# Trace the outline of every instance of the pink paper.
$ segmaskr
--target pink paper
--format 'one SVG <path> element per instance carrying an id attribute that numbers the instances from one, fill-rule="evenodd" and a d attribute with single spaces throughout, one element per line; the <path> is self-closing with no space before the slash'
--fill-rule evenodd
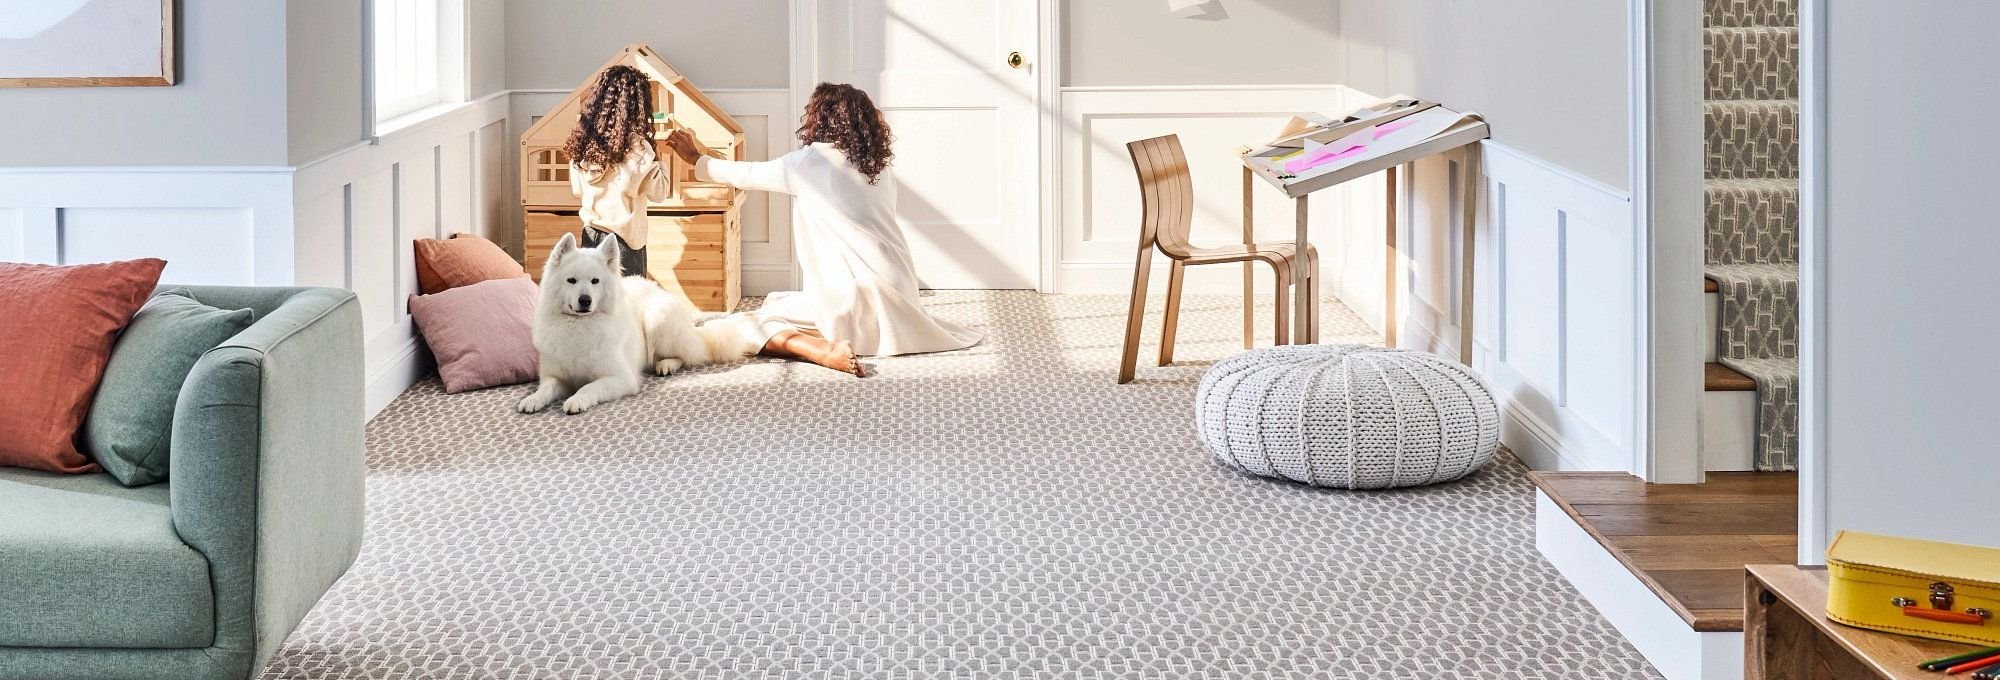
<path id="1" fill-rule="evenodd" d="M 1285 166 L 1286 171 L 1293 174 L 1335 161 L 1359 155 L 1367 151 L 1367 146 L 1354 146 L 1336 153 L 1317 153 L 1288 162 Z M 1333 148 L 1330 146 L 1322 147 L 1322 151 Z"/>

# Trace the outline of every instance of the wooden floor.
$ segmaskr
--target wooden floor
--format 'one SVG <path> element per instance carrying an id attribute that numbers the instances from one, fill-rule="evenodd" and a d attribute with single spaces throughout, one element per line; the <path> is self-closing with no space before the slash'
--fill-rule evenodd
<path id="1" fill-rule="evenodd" d="M 1743 629 L 1745 564 L 1792 564 L 1796 562 L 1797 476 L 1790 473 L 1709 473 L 1707 482 L 1699 485 L 1654 485 L 1623 473 L 1571 472 L 1531 472 L 1536 484 L 1698 632 L 1739 631 Z"/>

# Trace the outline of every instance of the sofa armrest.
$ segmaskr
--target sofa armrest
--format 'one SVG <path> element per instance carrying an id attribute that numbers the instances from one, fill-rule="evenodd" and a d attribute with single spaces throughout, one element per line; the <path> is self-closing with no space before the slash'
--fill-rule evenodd
<path id="1" fill-rule="evenodd" d="M 179 536 L 209 559 L 217 612 L 215 648 L 243 654 L 251 670 L 259 667 L 358 555 L 363 523 L 364 465 L 363 347 L 359 306 L 352 292 L 330 289 L 237 290 L 234 294 L 283 296 L 256 323 L 200 358 L 184 384 L 175 409 L 169 474 L 171 515 Z"/>

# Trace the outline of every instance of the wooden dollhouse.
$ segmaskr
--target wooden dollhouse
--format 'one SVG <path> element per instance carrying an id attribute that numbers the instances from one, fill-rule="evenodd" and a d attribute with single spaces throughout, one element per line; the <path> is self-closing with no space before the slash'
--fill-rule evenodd
<path id="1" fill-rule="evenodd" d="M 521 145 L 521 194 L 524 213 L 524 254 L 526 268 L 538 281 L 548 254 L 564 233 L 581 235 L 578 198 L 571 193 L 570 160 L 561 148 L 579 120 L 580 109 L 598 74 L 612 65 L 630 65 L 648 76 L 653 83 L 655 137 L 662 140 L 674 129 L 684 128 L 724 158 L 743 159 L 744 139 L 743 128 L 646 44 L 635 44 L 626 47 L 524 133 Z M 649 205 L 648 273 L 666 289 L 683 294 L 702 311 L 733 311 L 740 298 L 740 209 L 744 193 L 730 186 L 695 181 L 693 166 L 670 155 L 665 159 L 672 179 L 672 195 Z"/>

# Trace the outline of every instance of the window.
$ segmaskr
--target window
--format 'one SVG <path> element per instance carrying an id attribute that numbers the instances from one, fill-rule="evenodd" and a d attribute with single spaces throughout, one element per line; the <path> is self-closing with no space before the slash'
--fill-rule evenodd
<path id="1" fill-rule="evenodd" d="M 437 104 L 463 100 L 463 41 L 464 21 L 462 0 L 373 0 L 372 48 L 373 64 L 372 79 L 375 119 L 379 122 L 406 115 Z"/>

